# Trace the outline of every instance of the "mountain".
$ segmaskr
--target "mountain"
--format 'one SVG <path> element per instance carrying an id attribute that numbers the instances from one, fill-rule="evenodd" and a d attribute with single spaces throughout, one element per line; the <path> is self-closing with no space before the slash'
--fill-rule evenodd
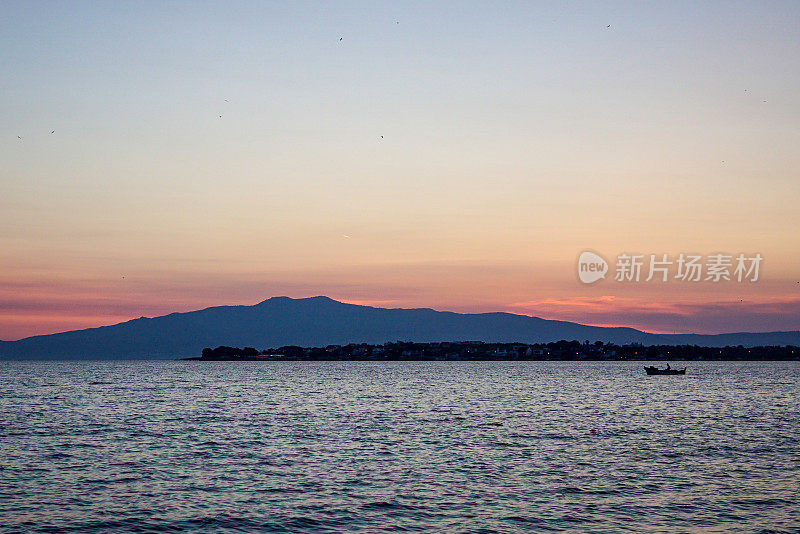
<path id="1" fill-rule="evenodd" d="M 680 345 L 693 345 L 718 347 L 742 345 L 746 347 L 761 346 L 792 345 L 796 346 L 800 345 L 800 331 L 776 331 L 774 332 L 741 332 L 710 335 L 694 334 L 680 334 L 658 335 L 666 343 Z"/>
<path id="2" fill-rule="evenodd" d="M 742 333 L 707 336 L 690 334 L 662 335 L 649 333 L 630 328 L 604 328 L 507 313 L 463 314 L 426 309 L 388 309 L 342 303 L 322 296 L 300 299 L 274 297 L 252 306 L 222 306 L 152 318 L 140 318 L 110 326 L 26 338 L 18 341 L 0 342 L 0 359 L 168 359 L 199 355 L 202 348 L 222 345 L 263 348 L 291 345 L 316 346 L 365 342 L 375 344 L 398 340 L 422 342 L 451 341 L 479 341 L 535 343 L 562 340 L 598 340 L 620 344 L 635 342 L 646 344 L 684 343 L 714 346 L 733 345 L 800 344 L 800 332 Z"/>

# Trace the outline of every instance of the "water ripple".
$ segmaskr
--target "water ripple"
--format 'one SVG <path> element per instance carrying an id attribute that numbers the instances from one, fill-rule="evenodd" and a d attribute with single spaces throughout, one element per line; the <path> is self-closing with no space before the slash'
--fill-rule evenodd
<path id="1" fill-rule="evenodd" d="M 800 365 L 790 362 L 693 362 L 686 377 L 645 377 L 639 363 L 555 362 L 0 362 L 0 434 L 4 451 L 0 458 L 0 533 L 197 532 L 385 533 L 389 532 L 496 533 L 539 532 L 800 533 L 800 457 L 797 453 L 800 417 L 797 394 Z"/>

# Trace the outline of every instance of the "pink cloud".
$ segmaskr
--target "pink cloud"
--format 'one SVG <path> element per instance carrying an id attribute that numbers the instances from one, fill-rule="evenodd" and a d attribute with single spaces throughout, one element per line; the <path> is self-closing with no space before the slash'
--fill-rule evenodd
<path id="1" fill-rule="evenodd" d="M 711 301 L 654 301 L 644 298 L 600 296 L 556 299 L 545 299 L 511 303 L 508 307 L 509 311 L 522 312 L 548 319 L 571 321 L 600 326 L 630 326 L 648 331 L 669 333 L 676 332 L 719 333 L 737 331 L 771 331 L 800 329 L 800 296 L 770 297 L 750 297 L 739 299 L 722 299 Z"/>

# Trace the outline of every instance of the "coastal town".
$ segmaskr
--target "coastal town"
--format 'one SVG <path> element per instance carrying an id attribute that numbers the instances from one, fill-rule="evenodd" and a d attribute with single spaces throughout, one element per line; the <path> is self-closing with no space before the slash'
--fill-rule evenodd
<path id="1" fill-rule="evenodd" d="M 306 360 L 311 361 L 338 360 L 343 361 L 402 361 L 525 360 L 551 361 L 590 360 L 624 361 L 631 360 L 653 361 L 682 360 L 800 360 L 800 348 L 792 345 L 751 347 L 738 346 L 716 347 L 705 347 L 694 345 L 658 345 L 646 346 L 639 344 L 616 345 L 611 343 L 563 340 L 558 342 L 537 344 L 511 343 L 489 343 L 478 341 L 419 343 L 400 341 L 382 344 L 370 344 L 366 343 L 315 347 L 285 346 L 260 350 L 251 347 L 241 348 L 222 346 L 213 349 L 204 348 L 200 357 L 182 358 L 186 360 L 221 361 Z"/>

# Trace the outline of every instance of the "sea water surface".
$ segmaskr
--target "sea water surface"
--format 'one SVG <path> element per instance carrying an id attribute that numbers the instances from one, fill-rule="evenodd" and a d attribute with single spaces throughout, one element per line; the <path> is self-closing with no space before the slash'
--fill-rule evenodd
<path id="1" fill-rule="evenodd" d="M 138 361 L 134 362 L 0 362 L 0 532 L 300 532 L 370 532 L 512 533 L 521 532 L 800 533 L 800 362 L 690 362 L 687 376 L 645 376 L 641 362 L 218 362 Z"/>

